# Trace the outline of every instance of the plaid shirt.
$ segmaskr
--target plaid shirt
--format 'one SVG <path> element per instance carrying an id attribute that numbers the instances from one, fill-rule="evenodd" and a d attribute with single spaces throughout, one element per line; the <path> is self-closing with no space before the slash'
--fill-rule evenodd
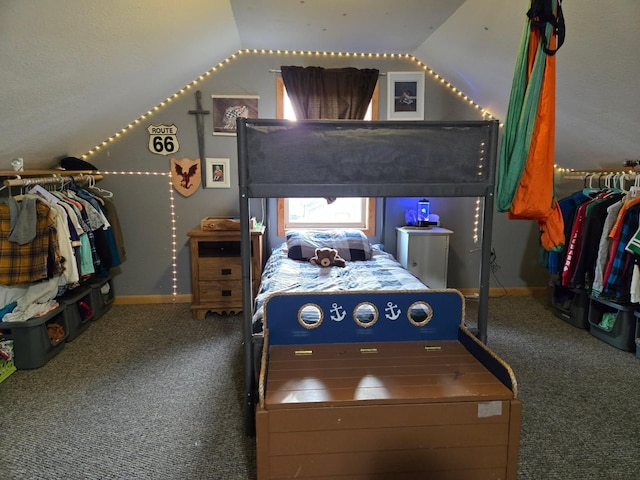
<path id="1" fill-rule="evenodd" d="M 7 285 L 35 282 L 61 274 L 63 270 L 55 225 L 55 213 L 45 202 L 36 201 L 36 236 L 31 242 L 22 245 L 8 240 L 10 229 L 10 219 L 9 208 L 7 204 L 0 204 L 0 284 Z"/>

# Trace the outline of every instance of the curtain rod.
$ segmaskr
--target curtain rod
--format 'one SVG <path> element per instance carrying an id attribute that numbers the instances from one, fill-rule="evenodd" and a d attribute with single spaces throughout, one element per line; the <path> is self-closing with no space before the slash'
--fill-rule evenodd
<path id="1" fill-rule="evenodd" d="M 272 73 L 281 73 L 281 70 L 275 69 L 270 69 L 269 72 Z M 382 72 L 379 72 L 379 76 L 386 76 L 386 73 Z"/>

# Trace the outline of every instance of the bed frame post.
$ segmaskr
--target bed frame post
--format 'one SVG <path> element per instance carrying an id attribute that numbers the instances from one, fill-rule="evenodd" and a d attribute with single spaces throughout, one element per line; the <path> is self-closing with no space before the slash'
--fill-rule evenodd
<path id="1" fill-rule="evenodd" d="M 253 435 L 255 431 L 255 415 L 254 408 L 255 404 L 254 393 L 253 359 L 252 330 L 252 302 L 251 261 L 245 260 L 251 258 L 251 240 L 249 228 L 249 197 L 247 185 L 247 171 L 246 167 L 247 157 L 246 139 L 244 132 L 246 125 L 243 118 L 237 125 L 238 174 L 239 184 L 239 205 L 241 228 L 241 265 L 243 301 L 243 341 L 245 385 L 245 403 L 246 431 L 247 435 Z"/>
<path id="2" fill-rule="evenodd" d="M 494 194 L 496 171 L 496 161 L 488 162 L 489 168 L 487 174 L 489 180 L 484 197 L 484 203 L 482 229 L 481 239 L 482 243 L 480 268 L 479 273 L 480 277 L 478 319 L 478 337 L 483 343 L 487 343 L 488 307 L 490 284 L 491 252 L 494 205 Z M 491 138 L 489 149 L 486 153 L 488 158 L 493 159 L 497 159 L 498 143 L 498 123 L 495 121 L 491 123 L 491 128 L 490 132 Z"/>

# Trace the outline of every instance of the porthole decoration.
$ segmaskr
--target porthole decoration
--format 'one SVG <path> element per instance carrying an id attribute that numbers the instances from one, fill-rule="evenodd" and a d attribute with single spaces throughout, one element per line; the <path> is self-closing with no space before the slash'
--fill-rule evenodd
<path id="1" fill-rule="evenodd" d="M 433 316 L 433 310 L 431 306 L 427 303 L 423 301 L 417 301 L 410 305 L 407 312 L 407 316 L 411 324 L 415 326 L 420 327 L 425 325 L 429 323 Z"/>
<path id="2" fill-rule="evenodd" d="M 301 326 L 306 329 L 313 329 L 318 327 L 322 322 L 324 318 L 324 314 L 321 308 L 317 304 L 309 303 L 302 306 L 298 311 L 298 321 Z"/>
<path id="3" fill-rule="evenodd" d="M 362 302 L 355 307 L 353 314 L 354 322 L 361 327 L 366 328 L 373 326 L 378 320 L 379 314 L 377 307 L 373 304 L 369 302 Z"/>

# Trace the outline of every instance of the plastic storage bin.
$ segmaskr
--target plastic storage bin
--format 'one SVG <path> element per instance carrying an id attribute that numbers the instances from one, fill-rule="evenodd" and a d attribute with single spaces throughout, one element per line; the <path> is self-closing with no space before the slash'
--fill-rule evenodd
<path id="1" fill-rule="evenodd" d="M 81 286 L 69 291 L 58 298 L 59 303 L 64 306 L 64 314 L 68 328 L 67 342 L 71 342 L 87 329 L 91 325 L 91 321 L 95 315 L 92 303 L 92 289 L 87 286 Z"/>
<path id="2" fill-rule="evenodd" d="M 590 329 L 589 318 L 590 296 L 586 290 L 570 288 L 558 285 L 552 285 L 550 288 L 550 301 L 555 316 L 578 328 L 585 329 Z"/>
<path id="3" fill-rule="evenodd" d="M 630 304 L 619 304 L 599 298 L 591 297 L 590 302 L 589 313 L 590 333 L 596 337 L 617 348 L 627 351 L 635 351 L 635 326 L 636 328 L 635 306 Z"/>
<path id="4" fill-rule="evenodd" d="M 18 370 L 39 368 L 44 365 L 64 349 L 65 343 L 68 333 L 68 328 L 64 312 L 65 306 L 61 304 L 43 316 L 17 322 L 0 322 L 0 329 L 6 339 L 13 340 L 14 356 L 14 365 Z M 49 329 L 57 334 L 54 340 L 49 334 Z"/>
<path id="5" fill-rule="evenodd" d="M 14 357 L 13 350 L 13 340 L 4 340 L 0 337 L 0 383 L 10 376 L 10 375 L 16 371 L 16 369 L 13 358 Z"/>
<path id="6" fill-rule="evenodd" d="M 112 278 L 111 276 L 104 278 L 96 278 L 91 280 L 88 284 L 91 290 L 92 306 L 94 309 L 94 313 L 93 320 L 96 320 L 102 316 L 106 311 L 108 311 L 112 304 L 114 299 L 114 294 Z"/>
<path id="7" fill-rule="evenodd" d="M 636 317 L 635 330 L 635 349 L 636 357 L 640 359 L 640 312 L 635 310 L 634 315 Z"/>

